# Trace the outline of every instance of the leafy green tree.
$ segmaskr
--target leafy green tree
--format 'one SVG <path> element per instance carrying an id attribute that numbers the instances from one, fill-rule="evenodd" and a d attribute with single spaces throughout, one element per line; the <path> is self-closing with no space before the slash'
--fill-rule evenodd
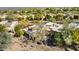
<path id="1" fill-rule="evenodd" d="M 7 30 L 5 25 L 1 25 L 0 23 L 0 32 L 3 32 Z"/>
<path id="2" fill-rule="evenodd" d="M 54 42 L 55 45 L 62 46 L 62 44 L 61 33 L 59 32 L 54 32 L 54 37 L 52 38 Z"/>
<path id="3" fill-rule="evenodd" d="M 72 45 L 72 41 L 71 32 L 71 28 L 68 28 L 70 20 L 66 19 L 64 20 L 63 21 L 63 30 L 61 32 L 63 36 L 63 39 L 67 45 Z"/>
<path id="4" fill-rule="evenodd" d="M 20 37 L 21 36 L 23 36 L 24 32 L 21 28 L 22 27 L 18 25 L 17 24 L 15 28 L 14 28 L 16 35 Z"/>
<path id="5" fill-rule="evenodd" d="M 46 15 L 44 19 L 44 20 L 52 22 L 53 21 L 54 21 L 56 20 L 52 17 L 54 16 L 48 15 Z"/>
<path id="6" fill-rule="evenodd" d="M 79 44 L 79 29 L 76 29 L 71 31 L 73 41 L 77 44 Z"/>
<path id="7" fill-rule="evenodd" d="M 22 28 L 26 27 L 28 24 L 28 20 L 24 19 L 23 18 L 20 22 L 19 20 L 19 24 L 21 27 Z"/>
<path id="8" fill-rule="evenodd" d="M 9 15 L 5 18 L 10 22 L 14 20 L 14 17 L 11 15 Z"/>
<path id="9" fill-rule="evenodd" d="M 36 13 L 34 17 L 35 20 L 42 20 L 43 16 L 44 15 L 40 13 Z"/>
<path id="10" fill-rule="evenodd" d="M 11 41 L 11 36 L 6 32 L 0 32 L 0 49 L 1 51 L 7 48 L 9 45 Z"/>

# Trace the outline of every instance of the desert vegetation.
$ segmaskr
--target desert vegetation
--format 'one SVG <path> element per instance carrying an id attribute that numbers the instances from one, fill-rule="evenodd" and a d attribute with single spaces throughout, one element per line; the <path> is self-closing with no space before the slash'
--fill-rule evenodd
<path id="1" fill-rule="evenodd" d="M 10 9 L 6 9 L 0 10 L 0 49 L 1 51 L 5 50 L 3 51 L 9 50 L 13 50 L 17 51 L 18 50 L 23 51 L 21 50 L 26 51 L 32 51 L 30 50 L 39 51 L 41 50 L 46 51 L 51 51 L 49 50 L 53 51 L 55 50 L 56 51 L 60 51 L 64 50 L 69 51 L 78 51 L 79 49 L 79 8 L 77 7 L 53 7 L 49 8 L 49 7 L 47 8 L 24 8 Z"/>

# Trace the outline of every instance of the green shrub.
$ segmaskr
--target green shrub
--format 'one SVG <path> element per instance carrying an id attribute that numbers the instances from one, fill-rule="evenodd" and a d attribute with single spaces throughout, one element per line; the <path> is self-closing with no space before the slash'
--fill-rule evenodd
<path id="1" fill-rule="evenodd" d="M 24 31 L 23 30 L 20 30 L 16 31 L 16 33 L 19 37 L 23 35 L 24 33 Z"/>
<path id="2" fill-rule="evenodd" d="M 20 25 L 16 25 L 14 29 L 15 29 L 15 32 L 21 29 Z"/>
<path id="3" fill-rule="evenodd" d="M 43 14 L 38 13 L 34 15 L 34 20 L 42 20 Z"/>
<path id="4" fill-rule="evenodd" d="M 55 20 L 54 16 L 48 15 L 47 14 L 43 20 L 46 21 L 54 22 Z"/>
<path id="5" fill-rule="evenodd" d="M 1 25 L 0 23 L 0 32 L 2 32 L 6 31 L 6 26 L 5 25 Z"/>
<path id="6" fill-rule="evenodd" d="M 6 32 L 0 32 L 0 50 L 3 50 L 8 47 L 9 44 L 11 39 L 10 35 Z"/>
<path id="7" fill-rule="evenodd" d="M 29 15 L 27 18 L 29 20 L 33 20 L 34 18 L 33 17 Z"/>
<path id="8" fill-rule="evenodd" d="M 70 20 L 68 19 L 63 19 L 62 22 L 63 20 L 63 25 L 64 25 L 62 30 L 63 38 L 65 42 L 66 45 L 72 45 L 73 41 L 71 33 L 71 30 L 73 29 L 69 28 L 68 28 Z"/>
<path id="9" fill-rule="evenodd" d="M 23 19 L 19 21 L 19 24 L 21 28 L 23 28 L 27 26 L 28 25 L 28 21 L 24 19 Z"/>
<path id="10" fill-rule="evenodd" d="M 14 20 L 14 17 L 11 15 L 9 15 L 5 18 L 10 22 Z"/>
<path id="11" fill-rule="evenodd" d="M 20 37 L 21 36 L 25 33 L 24 32 L 21 28 L 22 27 L 18 25 L 14 28 L 16 35 Z"/>
<path id="12" fill-rule="evenodd" d="M 72 45 L 73 41 L 71 34 L 70 35 L 66 34 L 62 36 L 66 36 L 66 35 L 68 36 L 64 38 L 64 40 L 67 46 L 68 45 Z"/>
<path id="13" fill-rule="evenodd" d="M 79 44 L 79 29 L 76 29 L 71 32 L 72 34 L 72 38 L 75 43 Z"/>
<path id="14" fill-rule="evenodd" d="M 57 32 L 54 32 L 54 38 L 51 38 L 55 40 L 54 41 L 55 45 L 61 46 L 62 44 L 61 37 L 61 33 Z"/>

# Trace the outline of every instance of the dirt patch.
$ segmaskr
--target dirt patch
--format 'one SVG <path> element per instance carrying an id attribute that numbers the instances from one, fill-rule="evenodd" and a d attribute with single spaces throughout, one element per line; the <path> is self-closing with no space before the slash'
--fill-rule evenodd
<path id="1" fill-rule="evenodd" d="M 55 47 L 50 47 L 42 44 L 40 45 L 36 43 L 29 42 L 28 44 L 24 43 L 23 43 L 16 38 L 14 38 L 13 40 L 12 38 L 12 43 L 10 45 L 6 50 L 7 51 L 64 51 L 64 49 L 63 48 Z"/>

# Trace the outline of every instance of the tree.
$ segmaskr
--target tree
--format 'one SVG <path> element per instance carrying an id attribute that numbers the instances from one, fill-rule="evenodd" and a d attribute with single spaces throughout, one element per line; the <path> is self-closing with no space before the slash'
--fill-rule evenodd
<path id="1" fill-rule="evenodd" d="M 1 25 L 0 23 L 0 32 L 3 32 L 7 30 L 5 25 Z"/>
<path id="2" fill-rule="evenodd" d="M 11 36 L 6 32 L 0 32 L 0 49 L 1 51 L 7 48 L 9 45 L 11 41 Z"/>
<path id="3" fill-rule="evenodd" d="M 24 32 L 21 28 L 21 26 L 20 25 L 16 25 L 14 29 L 17 36 L 21 37 L 22 35 L 23 37 Z"/>
<path id="4" fill-rule="evenodd" d="M 10 22 L 14 20 L 14 17 L 11 15 L 9 15 L 5 18 Z"/>
<path id="5" fill-rule="evenodd" d="M 40 13 L 36 13 L 34 17 L 35 20 L 42 20 L 43 16 L 44 15 Z"/>
<path id="6" fill-rule="evenodd" d="M 47 14 L 43 20 L 46 21 L 50 21 L 51 22 L 56 20 L 52 17 L 54 16 L 48 15 Z"/>
<path id="7" fill-rule="evenodd" d="M 73 41 L 77 44 L 79 44 L 79 29 L 76 29 L 71 31 L 72 35 L 72 37 Z"/>
<path id="8" fill-rule="evenodd" d="M 62 44 L 61 33 L 59 32 L 54 32 L 54 37 L 52 38 L 54 42 L 54 44 L 59 45 L 57 46 L 62 46 Z"/>
<path id="9" fill-rule="evenodd" d="M 66 45 L 72 45 L 72 41 L 71 32 L 71 28 L 68 27 L 69 25 L 70 20 L 66 19 L 64 20 L 63 21 L 63 28 L 61 32 L 63 36 L 63 40 L 64 40 Z"/>
<path id="10" fill-rule="evenodd" d="M 21 28 L 23 28 L 27 26 L 28 22 L 28 21 L 24 19 L 20 21 L 19 22 L 19 26 L 20 24 Z"/>

